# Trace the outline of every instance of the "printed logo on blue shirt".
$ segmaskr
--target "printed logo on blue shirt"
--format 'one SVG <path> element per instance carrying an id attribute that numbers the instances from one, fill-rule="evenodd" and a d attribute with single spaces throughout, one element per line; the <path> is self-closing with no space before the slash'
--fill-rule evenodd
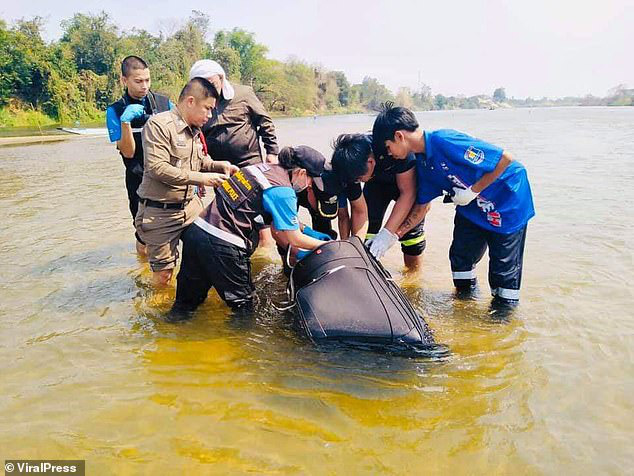
<path id="1" fill-rule="evenodd" d="M 469 146 L 464 155 L 464 159 L 476 165 L 477 165 L 483 162 L 485 157 L 483 151 L 472 146 Z"/>

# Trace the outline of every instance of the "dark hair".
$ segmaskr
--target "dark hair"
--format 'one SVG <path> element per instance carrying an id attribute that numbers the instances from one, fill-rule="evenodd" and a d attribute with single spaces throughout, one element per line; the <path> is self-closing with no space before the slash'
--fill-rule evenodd
<path id="1" fill-rule="evenodd" d="M 382 105 L 382 110 L 376 118 L 373 126 L 372 135 L 372 148 L 377 159 L 387 155 L 385 141 L 394 139 L 395 132 L 401 130 L 412 132 L 419 128 L 419 124 L 413 113 L 409 109 L 402 107 L 394 107 L 392 102 L 387 102 Z"/>
<path id="2" fill-rule="evenodd" d="M 372 152 L 372 137 L 367 134 L 358 133 L 354 134 L 343 134 L 337 137 L 333 144 L 332 169 L 345 183 L 351 183 L 356 181 L 368 171 L 368 161 L 369 157 Z"/>
<path id="3" fill-rule="evenodd" d="M 220 94 L 212 83 L 205 79 L 200 77 L 195 77 L 188 82 L 181 91 L 178 101 L 181 102 L 188 96 L 192 96 L 199 101 L 212 97 L 218 99 Z"/>
<path id="4" fill-rule="evenodd" d="M 300 167 L 300 165 L 296 162 L 292 147 L 283 147 L 279 152 L 278 157 L 278 161 L 279 165 L 288 170 L 292 170 Z"/>
<path id="5" fill-rule="evenodd" d="M 148 67 L 147 63 L 141 58 L 137 56 L 131 55 L 126 57 L 122 60 L 121 67 L 121 72 L 124 77 L 128 77 L 131 72 L 136 69 L 147 69 Z"/>

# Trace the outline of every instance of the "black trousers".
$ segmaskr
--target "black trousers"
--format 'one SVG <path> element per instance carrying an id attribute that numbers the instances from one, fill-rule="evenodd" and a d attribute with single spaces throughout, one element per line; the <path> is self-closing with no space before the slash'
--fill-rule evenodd
<path id="1" fill-rule="evenodd" d="M 139 198 L 137 194 L 137 191 L 142 181 L 142 176 L 137 173 L 133 172 L 130 168 L 126 168 L 125 177 L 125 182 L 129 204 L 129 208 L 133 221 L 133 225 L 139 206 Z M 136 231 L 135 232 L 135 236 L 138 242 L 145 244 Z"/>
<path id="2" fill-rule="evenodd" d="M 250 257 L 246 250 L 231 244 L 206 232 L 193 223 L 186 229 L 181 238 L 183 243 L 182 262 L 177 279 L 176 297 L 172 312 L 193 312 L 206 298 L 209 290 L 212 286 L 222 299 L 232 308 L 247 308 L 251 306 L 256 292 L 252 281 Z"/>
<path id="3" fill-rule="evenodd" d="M 481 260 L 488 247 L 489 253 L 489 273 L 488 278 L 492 295 L 502 301 L 513 303 L 518 301 L 522 275 L 523 257 L 526 235 L 526 227 L 516 232 L 508 234 L 495 233 L 479 227 L 456 212 L 454 223 L 453 239 L 449 253 L 454 284 L 457 288 L 462 289 L 472 287 L 476 285 L 475 265 Z"/>
<path id="4" fill-rule="evenodd" d="M 382 226 L 384 217 L 387 209 L 391 201 L 395 201 L 399 198 L 400 194 L 397 184 L 393 183 L 379 182 L 372 180 L 365 184 L 363 191 L 368 208 L 368 216 L 369 220 L 368 233 L 368 238 L 376 235 Z M 402 237 L 400 241 L 402 251 L 405 255 L 416 256 L 421 255 L 426 246 L 426 242 L 424 230 L 424 220 L 423 220 Z"/>

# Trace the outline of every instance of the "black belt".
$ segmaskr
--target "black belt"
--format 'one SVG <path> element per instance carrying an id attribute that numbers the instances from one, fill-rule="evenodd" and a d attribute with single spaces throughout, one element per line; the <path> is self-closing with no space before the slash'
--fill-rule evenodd
<path id="1" fill-rule="evenodd" d="M 184 209 L 189 201 L 185 202 L 177 203 L 166 203 L 155 201 L 148 199 L 140 199 L 140 201 L 143 205 L 156 208 L 167 209 L 177 209 L 181 210 Z"/>

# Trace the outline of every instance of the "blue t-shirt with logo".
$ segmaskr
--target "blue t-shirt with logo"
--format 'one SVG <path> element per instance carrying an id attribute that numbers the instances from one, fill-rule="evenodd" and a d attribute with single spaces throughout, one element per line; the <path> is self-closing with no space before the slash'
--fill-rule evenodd
<path id="1" fill-rule="evenodd" d="M 295 192 L 292 187 L 279 186 L 264 189 L 263 196 L 263 207 L 272 217 L 274 227 L 278 230 L 284 231 L 299 230 L 299 223 L 297 213 L 297 197 Z"/>
<path id="2" fill-rule="evenodd" d="M 417 203 L 422 204 L 427 203 L 446 192 L 453 193 L 453 187 L 467 188 L 473 185 L 485 174 L 494 170 L 504 152 L 501 148 L 455 130 L 446 129 L 430 132 L 424 132 L 425 146 L 425 154 L 417 154 Z M 535 213 L 530 186 L 525 168 L 521 163 L 513 161 L 497 180 L 484 189 L 469 205 L 456 207 L 456 212 L 478 226 L 491 231 L 506 234 L 521 230 Z"/>

